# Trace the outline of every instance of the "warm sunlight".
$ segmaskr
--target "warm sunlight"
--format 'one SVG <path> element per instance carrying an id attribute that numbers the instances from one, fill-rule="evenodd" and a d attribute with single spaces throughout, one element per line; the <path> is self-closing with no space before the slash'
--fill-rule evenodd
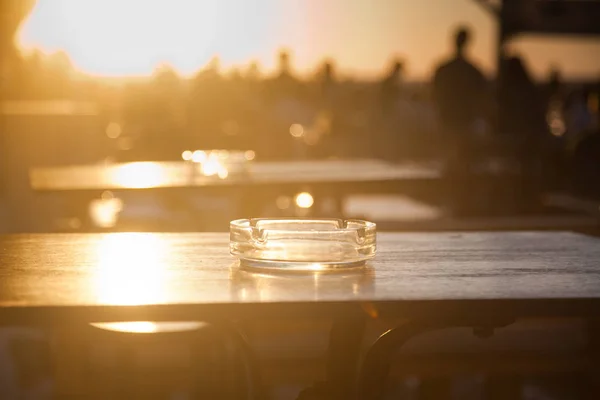
<path id="1" fill-rule="evenodd" d="M 189 75 L 196 71 L 217 54 L 227 61 L 241 62 L 268 54 L 271 50 L 264 47 L 269 45 L 269 16 L 273 15 L 273 2 L 260 3 L 235 0 L 213 1 L 199 1 L 179 0 L 165 1 L 127 0 L 55 0 L 51 1 L 39 1 L 18 32 L 17 42 L 24 51 L 39 50 L 45 53 L 66 52 L 77 70 L 94 75 L 105 76 L 131 76 L 150 75 L 158 66 L 166 64 L 171 65 L 182 74 Z"/>
<path id="2" fill-rule="evenodd" d="M 120 186 L 130 188 L 149 188 L 163 185 L 168 179 L 166 171 L 162 168 L 160 164 L 152 162 L 132 162 L 118 167 L 113 172 L 112 181 Z"/>
<path id="3" fill-rule="evenodd" d="M 91 325 L 97 328 L 115 332 L 138 333 L 158 333 L 191 331 L 196 330 L 208 325 L 208 323 L 191 321 L 162 322 L 142 321 L 132 321 L 130 322 L 100 323 L 92 323 Z"/>
<path id="4" fill-rule="evenodd" d="M 165 253 L 165 245 L 156 235 L 144 233 L 121 233 L 105 236 L 98 244 L 97 253 L 99 261 L 94 276 L 94 284 L 96 295 L 99 301 L 107 304 L 124 305 L 135 305 L 160 302 L 165 296 L 164 289 L 166 285 L 167 266 L 164 261 Z"/>
<path id="5" fill-rule="evenodd" d="M 334 59 L 340 70 L 365 76 L 379 75 L 388 68 L 390 58 L 397 55 L 407 60 L 407 72 L 410 77 L 429 78 L 433 68 L 449 51 L 449 32 L 458 24 L 472 25 L 475 36 L 471 55 L 485 71 L 492 72 L 495 64 L 495 41 L 497 25 L 487 12 L 473 0 L 437 0 L 430 2 L 403 0 L 373 2 L 368 0 L 262 0 L 258 1 L 240 0 L 38 0 L 36 7 L 19 29 L 16 41 L 24 51 L 40 50 L 47 55 L 62 50 L 70 57 L 76 70 L 98 76 L 150 76 L 157 67 L 167 63 L 187 77 L 207 64 L 213 56 L 219 55 L 222 66 L 243 65 L 254 59 L 267 70 L 273 69 L 276 50 L 283 46 L 293 48 L 294 67 L 299 71 L 314 71 L 315 66 L 325 57 Z M 596 76 L 600 45 L 592 40 L 576 44 L 571 40 L 523 37 L 518 39 L 514 47 L 527 56 L 535 75 L 545 76 L 550 65 L 559 65 L 566 76 Z"/>

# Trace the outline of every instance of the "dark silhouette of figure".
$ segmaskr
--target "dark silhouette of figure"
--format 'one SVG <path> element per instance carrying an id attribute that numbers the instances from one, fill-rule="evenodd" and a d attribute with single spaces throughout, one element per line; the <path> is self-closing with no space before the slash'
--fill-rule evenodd
<path id="1" fill-rule="evenodd" d="M 270 110 L 272 117 L 270 119 L 271 127 L 267 129 L 268 134 L 262 135 L 261 139 L 270 154 L 292 154 L 294 144 L 300 140 L 294 140 L 289 132 L 290 128 L 293 124 L 300 124 L 305 127 L 310 123 L 313 110 L 308 107 L 304 97 L 304 87 L 298 79 L 293 75 L 289 53 L 283 49 L 278 56 L 278 66 L 276 75 L 266 83 L 266 105 Z"/>
<path id="2" fill-rule="evenodd" d="M 534 82 L 521 58 L 517 57 L 511 57 L 505 61 L 503 81 L 499 91 L 500 114 L 499 121 L 500 133 L 516 137 L 533 145 L 545 134 L 545 113 L 543 97 Z"/>
<path id="3" fill-rule="evenodd" d="M 331 61 L 326 61 L 323 66 L 322 73 L 322 79 L 321 77 L 323 88 L 325 89 L 331 87 L 332 84 L 333 86 L 334 80 L 334 69 L 333 65 Z"/>
<path id="4" fill-rule="evenodd" d="M 218 148 L 220 144 L 219 139 L 221 129 L 221 125 L 226 118 L 226 113 L 228 109 L 228 99 L 227 88 L 220 69 L 220 59 L 217 57 L 213 57 L 205 68 L 197 73 L 191 81 L 190 89 L 190 100 L 188 106 L 188 114 L 187 121 L 189 125 L 188 132 L 190 136 L 190 141 L 193 148 L 199 148 L 203 149 Z"/>
<path id="5" fill-rule="evenodd" d="M 499 88 L 499 131 L 512 143 L 515 150 L 515 156 L 520 165 L 521 177 L 518 192 L 513 195 L 513 200 L 517 200 L 520 211 L 527 211 L 533 209 L 536 205 L 536 199 L 541 189 L 543 167 L 546 163 L 547 153 L 546 142 L 548 138 L 546 121 L 545 104 L 542 93 L 532 79 L 522 59 L 518 57 L 512 57 L 504 61 L 502 84 Z"/>
<path id="6" fill-rule="evenodd" d="M 261 78 L 261 73 L 259 65 L 257 61 L 252 61 L 254 62 L 251 62 L 247 69 L 245 73 L 245 79 L 248 81 L 252 82 L 256 82 L 260 80 Z"/>
<path id="7" fill-rule="evenodd" d="M 575 129 L 580 128 L 581 132 L 574 132 L 570 145 L 574 189 L 579 194 L 595 200 L 600 200 L 600 186 L 589 182 L 600 182 L 600 114 L 599 116 L 600 82 L 595 85 L 590 85 L 582 90 L 582 95 L 585 99 L 585 111 L 581 108 L 579 109 L 578 116 L 573 115 L 574 119 L 579 120 L 578 123 L 572 123 Z"/>
<path id="8" fill-rule="evenodd" d="M 290 56 L 288 52 L 283 50 L 279 53 L 278 60 L 278 66 L 276 78 L 272 82 L 272 93 L 275 98 L 281 97 L 294 98 L 298 95 L 298 86 L 299 84 L 296 78 L 292 75 Z"/>
<path id="9" fill-rule="evenodd" d="M 467 135 L 477 120 L 485 116 L 486 112 L 485 108 L 489 100 L 488 96 L 486 80 L 481 71 L 466 58 L 465 52 L 470 40 L 470 31 L 464 27 L 460 27 L 455 35 L 455 53 L 453 58 L 439 66 L 436 71 L 433 82 L 433 97 L 442 123 L 449 134 L 455 137 Z"/>
<path id="10" fill-rule="evenodd" d="M 339 146 L 336 145 L 337 137 L 333 137 L 340 133 L 335 127 L 338 117 L 338 86 L 335 77 L 334 66 L 332 62 L 328 60 L 323 63 L 316 78 L 318 97 L 313 103 L 317 108 L 312 128 L 312 135 L 320 142 L 317 150 L 318 156 L 325 156 L 329 154 L 335 154 Z"/>
<path id="11" fill-rule="evenodd" d="M 320 74 L 319 85 L 321 108 L 331 109 L 333 105 L 335 93 L 335 88 L 336 84 L 335 79 L 334 67 L 331 61 L 326 61 L 323 65 L 322 69 Z"/>
<path id="12" fill-rule="evenodd" d="M 563 97 L 563 81 L 561 73 L 559 69 L 554 66 L 550 71 L 547 84 L 546 85 L 546 90 L 545 97 L 549 100 L 555 97 Z"/>
<path id="13" fill-rule="evenodd" d="M 596 97 L 596 101 L 600 101 L 600 74 L 599 74 L 594 85 L 593 92 Z M 596 106 L 597 107 L 596 112 L 600 111 L 598 108 L 600 108 L 597 104 Z"/>
<path id="14" fill-rule="evenodd" d="M 399 60 L 395 60 L 393 63 L 389 73 L 384 79 L 381 84 L 381 107 L 383 115 L 385 116 L 389 114 L 398 100 L 401 92 L 401 81 L 403 77 L 404 69 L 404 64 Z"/>
<path id="15" fill-rule="evenodd" d="M 569 106 L 561 73 L 559 69 L 554 66 L 550 71 L 548 79 L 546 83 L 543 87 L 543 99 L 547 122 L 553 135 L 558 137 L 563 136 L 566 132 L 567 109 Z"/>
<path id="16" fill-rule="evenodd" d="M 477 158 L 481 158 L 481 151 L 477 147 L 476 135 L 485 124 L 486 105 L 489 101 L 486 80 L 481 71 L 466 58 L 466 49 L 470 39 L 470 33 L 467 28 L 461 27 L 456 31 L 454 39 L 455 53 L 453 57 L 439 66 L 436 70 L 433 81 L 433 97 L 444 136 L 444 149 L 448 158 L 446 167 L 447 173 L 453 182 L 450 195 L 453 199 L 453 211 L 457 214 L 469 214 L 476 213 L 478 208 L 483 205 L 473 197 L 471 183 L 471 171 Z"/>

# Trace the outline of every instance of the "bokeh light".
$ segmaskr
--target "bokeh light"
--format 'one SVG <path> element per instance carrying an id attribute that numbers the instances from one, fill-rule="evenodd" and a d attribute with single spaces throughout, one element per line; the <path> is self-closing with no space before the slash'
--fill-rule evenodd
<path id="1" fill-rule="evenodd" d="M 121 135 L 122 131 L 121 125 L 117 123 L 113 122 L 109 123 L 106 129 L 106 134 L 109 138 L 114 139 L 118 138 Z"/>
<path id="2" fill-rule="evenodd" d="M 205 161 L 207 156 L 205 151 L 197 150 L 192 153 L 192 158 L 191 156 L 192 161 L 196 163 L 200 163 Z"/>
<path id="3" fill-rule="evenodd" d="M 310 193 L 306 192 L 302 192 L 297 194 L 295 198 L 295 202 L 298 207 L 306 209 L 312 207 L 314 203 L 314 199 L 312 195 Z"/>
<path id="4" fill-rule="evenodd" d="M 290 127 L 289 131 L 292 137 L 298 138 L 302 137 L 304 133 L 304 129 L 302 125 L 300 124 L 292 124 Z"/>
<path id="5" fill-rule="evenodd" d="M 102 228 L 109 228 L 114 227 L 117 223 L 119 215 L 123 208 L 123 200 L 114 197 L 111 192 L 104 192 L 101 197 L 101 199 L 95 199 L 91 201 L 89 208 L 90 217 L 95 226 Z"/>
<path id="6" fill-rule="evenodd" d="M 181 156 L 183 160 L 188 161 L 192 160 L 193 153 L 189 150 L 186 150 L 182 152 L 182 156 Z"/>
<path id="7" fill-rule="evenodd" d="M 255 159 L 256 155 L 254 151 L 253 150 L 249 150 L 244 153 L 245 160 L 251 161 Z"/>

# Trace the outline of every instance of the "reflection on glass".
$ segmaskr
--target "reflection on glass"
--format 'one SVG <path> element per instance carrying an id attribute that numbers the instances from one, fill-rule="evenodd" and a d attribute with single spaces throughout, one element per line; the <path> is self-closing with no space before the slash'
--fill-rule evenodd
<path id="1" fill-rule="evenodd" d="M 323 272 L 299 273 L 260 273 L 243 269 L 236 263 L 231 267 L 232 281 L 232 287 L 234 291 L 234 297 L 240 302 L 265 301 L 279 301 L 305 299 L 318 300 L 338 300 L 350 298 L 359 298 L 372 294 L 374 290 L 374 270 L 368 267 L 342 273 L 338 272 L 331 273 Z M 316 264 L 314 272 L 319 268 Z"/>
<path id="2" fill-rule="evenodd" d="M 197 330 L 207 325 L 208 323 L 191 321 L 165 322 L 137 321 L 133 321 L 129 322 L 103 323 L 95 323 L 89 324 L 100 329 L 117 332 L 134 333 L 156 333 L 179 332 Z"/>
<path id="3" fill-rule="evenodd" d="M 159 302 L 165 297 L 167 270 L 165 243 L 156 235 L 147 233 L 121 233 L 107 235 L 98 242 L 96 252 L 98 260 L 93 278 L 93 284 L 95 293 L 99 302 L 116 305 L 135 305 Z"/>
<path id="4" fill-rule="evenodd" d="M 134 162 L 117 167 L 113 174 L 112 180 L 119 186 L 131 188 L 149 188 L 163 185 L 168 181 L 168 177 L 164 169 L 158 163 L 150 162 Z"/>

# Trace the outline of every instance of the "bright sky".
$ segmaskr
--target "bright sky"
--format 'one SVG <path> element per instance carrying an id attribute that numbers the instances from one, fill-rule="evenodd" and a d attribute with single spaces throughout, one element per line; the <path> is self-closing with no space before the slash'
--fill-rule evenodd
<path id="1" fill-rule="evenodd" d="M 175 0 L 42 0 L 19 30 L 17 41 L 26 50 L 37 48 L 47 53 L 65 49 L 77 69 L 94 75 L 111 76 L 149 75 L 160 64 L 168 63 L 184 74 L 190 74 L 207 63 L 213 55 L 219 54 L 225 67 L 257 59 L 265 69 L 273 68 L 276 50 L 282 46 L 293 48 L 294 65 L 300 72 L 310 71 L 325 57 L 333 58 L 342 72 L 356 72 L 366 76 L 382 73 L 393 54 L 406 58 L 408 73 L 411 78 L 428 77 L 434 65 L 449 52 L 449 33 L 457 24 L 466 23 L 473 27 L 475 38 L 472 49 L 473 58 L 488 72 L 492 70 L 495 58 L 495 21 L 472 0 Z M 550 65 L 558 65 L 570 76 L 597 76 L 600 72 L 600 41 L 569 42 L 544 40 L 521 40 L 518 47 L 536 73 L 545 75 Z"/>

